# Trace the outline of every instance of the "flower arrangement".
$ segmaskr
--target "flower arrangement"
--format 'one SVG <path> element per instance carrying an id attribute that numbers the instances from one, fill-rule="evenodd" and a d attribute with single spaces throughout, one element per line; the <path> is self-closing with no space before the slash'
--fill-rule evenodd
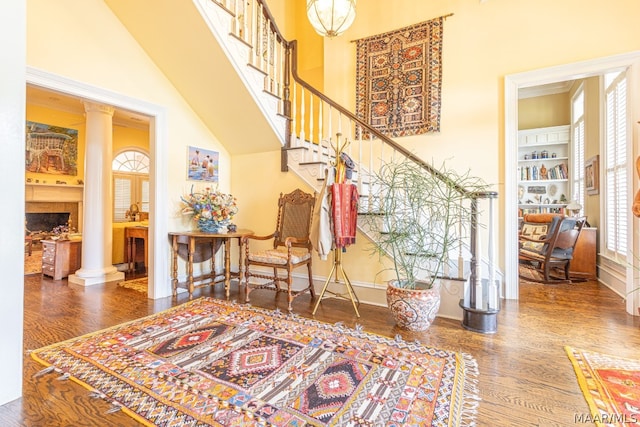
<path id="1" fill-rule="evenodd" d="M 235 197 L 207 187 L 203 192 L 193 192 L 193 186 L 190 194 L 181 197 L 182 203 L 182 213 L 186 215 L 192 215 L 192 219 L 202 231 L 212 231 L 230 223 L 231 220 L 238 211 Z"/>

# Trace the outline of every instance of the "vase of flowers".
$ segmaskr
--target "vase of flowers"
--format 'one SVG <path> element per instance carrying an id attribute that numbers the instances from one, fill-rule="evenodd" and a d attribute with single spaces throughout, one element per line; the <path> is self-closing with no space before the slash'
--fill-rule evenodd
<path id="1" fill-rule="evenodd" d="M 219 191 L 208 188 L 201 192 L 194 192 L 192 187 L 191 192 L 187 195 L 182 197 L 182 213 L 186 215 L 191 215 L 197 227 L 201 232 L 210 233 L 218 233 L 229 223 L 238 210 L 235 197 L 230 194 L 226 194 Z"/>

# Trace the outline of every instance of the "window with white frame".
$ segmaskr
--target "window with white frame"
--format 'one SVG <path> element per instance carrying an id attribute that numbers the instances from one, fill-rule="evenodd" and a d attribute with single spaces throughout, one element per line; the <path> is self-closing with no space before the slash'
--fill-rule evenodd
<path id="1" fill-rule="evenodd" d="M 605 235 L 605 248 L 607 255 L 613 257 L 620 256 L 624 259 L 627 254 L 628 215 L 629 209 L 628 190 L 629 178 L 628 174 L 629 150 L 627 114 L 627 81 L 626 72 L 605 73 L 604 80 L 605 105 L 604 160 L 605 217 L 603 223 L 606 228 Z"/>
<path id="2" fill-rule="evenodd" d="M 118 154 L 114 159 L 112 164 L 113 178 L 113 190 L 114 194 L 113 207 L 113 222 L 123 222 L 132 220 L 126 215 L 133 204 L 137 204 L 140 212 L 149 212 L 149 158 L 144 152 L 133 150 L 129 150 Z"/>
<path id="3" fill-rule="evenodd" d="M 585 160 L 585 95 L 583 85 L 580 85 L 578 89 L 573 95 L 571 105 L 571 121 L 572 143 L 572 164 L 571 185 L 573 197 L 581 206 L 585 206 L 584 188 L 585 178 L 584 168 Z"/>

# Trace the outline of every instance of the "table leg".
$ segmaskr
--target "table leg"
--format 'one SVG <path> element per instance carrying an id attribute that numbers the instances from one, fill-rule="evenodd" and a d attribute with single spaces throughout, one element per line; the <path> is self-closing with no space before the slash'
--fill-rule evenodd
<path id="1" fill-rule="evenodd" d="M 227 298 L 229 298 L 230 290 L 230 279 L 231 275 L 230 264 L 230 238 L 224 238 L 224 252 L 225 266 L 224 268 L 225 280 L 224 284 L 225 288 L 225 294 Z"/>
<path id="2" fill-rule="evenodd" d="M 189 250 L 188 259 L 187 271 L 188 277 L 188 285 L 189 299 L 191 299 L 194 291 L 193 268 L 193 263 L 195 248 L 195 238 L 191 237 L 189 239 L 189 245 L 188 252 Z"/>
<path id="3" fill-rule="evenodd" d="M 132 243 L 132 257 L 131 255 L 132 261 L 131 270 L 129 271 L 135 271 L 136 257 L 137 252 L 136 247 L 136 242 L 137 238 L 136 237 L 132 237 L 131 239 Z"/>
<path id="4" fill-rule="evenodd" d="M 173 235 L 172 238 L 172 292 L 174 297 L 178 296 L 177 295 L 178 279 L 177 280 L 178 270 L 178 249 L 177 236 Z"/>
<path id="5" fill-rule="evenodd" d="M 145 271 L 148 275 L 149 271 L 148 260 L 148 236 L 143 239 L 144 249 L 144 263 Z"/>
<path id="6" fill-rule="evenodd" d="M 131 241 L 130 237 L 126 237 L 126 248 L 127 268 L 127 272 L 130 273 L 131 273 Z"/>

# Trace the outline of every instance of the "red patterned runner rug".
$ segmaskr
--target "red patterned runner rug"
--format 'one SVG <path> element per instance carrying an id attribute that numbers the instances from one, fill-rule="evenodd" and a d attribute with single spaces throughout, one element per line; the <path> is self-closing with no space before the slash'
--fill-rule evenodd
<path id="1" fill-rule="evenodd" d="M 566 346 L 565 350 L 573 366 L 582 392 L 589 406 L 590 414 L 583 416 L 575 422 L 594 423 L 598 426 L 609 426 L 640 427 L 640 360 L 626 359 L 594 352 L 576 349 Z"/>
<path id="2" fill-rule="evenodd" d="M 40 349 L 30 353 L 34 359 L 49 367 L 42 374 L 53 371 L 80 383 L 145 425 L 179 426 L 348 426 L 457 426 L 473 424 L 478 404 L 476 385 L 477 365 L 470 356 L 383 337 L 338 325 L 331 325 L 289 314 L 208 298 L 200 298 L 160 313 Z"/>

